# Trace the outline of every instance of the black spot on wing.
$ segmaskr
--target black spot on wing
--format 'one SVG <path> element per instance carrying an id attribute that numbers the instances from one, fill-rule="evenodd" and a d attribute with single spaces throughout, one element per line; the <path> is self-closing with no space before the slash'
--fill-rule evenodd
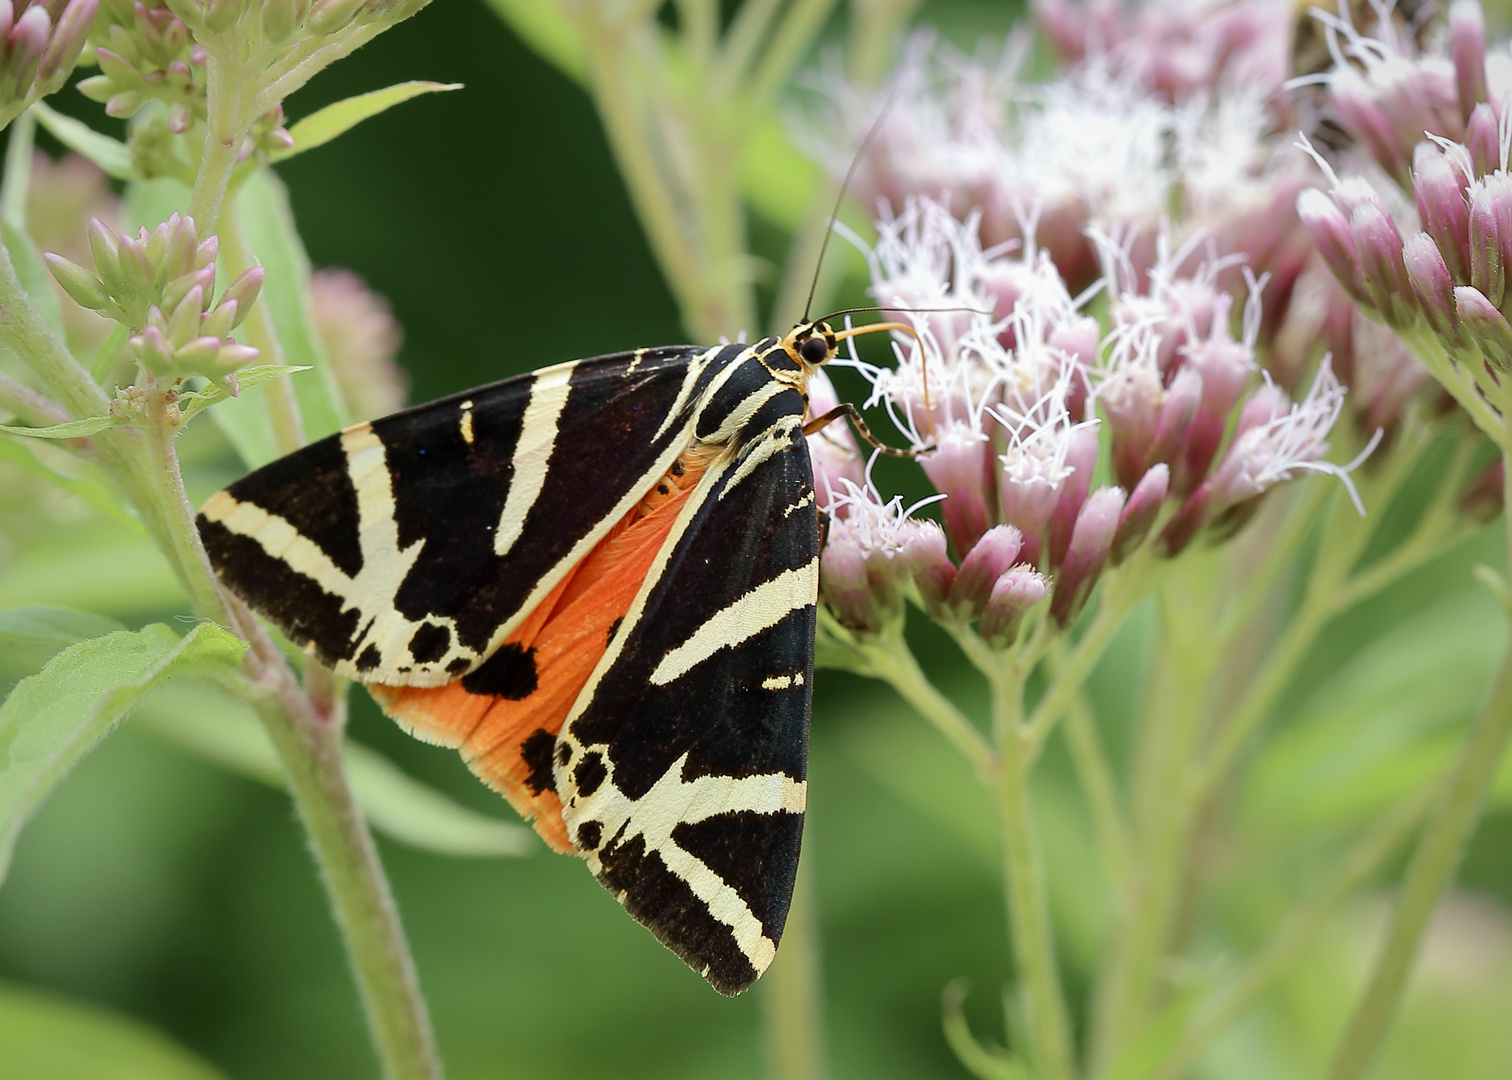
<path id="1" fill-rule="evenodd" d="M 381 663 L 382 657 L 376 645 L 370 643 L 355 661 L 355 665 L 359 671 L 365 672 L 373 670 Z"/>
<path id="2" fill-rule="evenodd" d="M 293 569 L 282 560 L 269 555 L 255 540 L 236 534 L 200 514 L 196 521 L 208 555 L 221 579 L 256 610 L 278 625 L 296 645 L 313 645 L 319 658 L 328 663 L 351 658 L 360 615 L 356 610 L 343 610 L 343 601 Z"/>
<path id="3" fill-rule="evenodd" d="M 537 729 L 521 744 L 521 758 L 531 770 L 525 781 L 534 795 L 538 795 L 547 790 L 555 790 L 555 784 L 552 763 L 552 755 L 556 740 L 552 734 L 543 729 Z"/>
<path id="4" fill-rule="evenodd" d="M 602 784 L 607 777 L 607 769 L 602 755 L 597 752 L 588 752 L 573 770 L 573 781 L 578 794 L 583 797 L 591 796 Z"/>
<path id="5" fill-rule="evenodd" d="M 470 694 L 501 697 L 507 700 L 522 700 L 534 692 L 538 684 L 538 674 L 534 648 L 525 649 L 517 642 L 506 642 L 480 666 L 462 679 L 463 688 Z"/>
<path id="6" fill-rule="evenodd" d="M 602 840 L 602 823 L 595 820 L 588 820 L 578 825 L 576 836 L 576 842 L 579 847 L 588 851 L 597 850 Z"/>
<path id="7" fill-rule="evenodd" d="M 231 485 L 228 491 L 240 502 L 250 503 L 286 520 L 303 536 L 318 546 L 339 569 L 349 576 L 356 576 L 363 566 L 358 534 L 359 521 L 356 495 L 349 476 L 347 459 L 338 435 L 324 438 L 257 470 Z"/>
<path id="8" fill-rule="evenodd" d="M 680 823 L 673 828 L 672 841 L 702 862 L 738 893 L 762 924 L 765 935 L 775 943 L 780 939 L 789 906 L 797 868 L 804 815 L 784 812 L 765 814 L 747 810 L 716 815 L 695 823 Z"/>
<path id="9" fill-rule="evenodd" d="M 412 635 L 408 646 L 411 654 L 416 662 L 424 664 L 436 661 L 446 654 L 450 647 L 451 641 L 450 632 L 446 626 L 429 623 L 425 623 L 418 627 Z"/>
<path id="10" fill-rule="evenodd" d="M 646 851 L 644 837 L 636 836 L 627 843 L 612 843 L 598 854 L 602 868 L 597 877 L 612 893 L 623 894 L 622 902 L 626 910 L 691 967 L 703 973 L 714 989 L 729 996 L 747 989 L 759 975 L 736 943 L 731 927 L 713 918 L 707 907 L 681 878 L 668 869 L 658 853 Z"/>

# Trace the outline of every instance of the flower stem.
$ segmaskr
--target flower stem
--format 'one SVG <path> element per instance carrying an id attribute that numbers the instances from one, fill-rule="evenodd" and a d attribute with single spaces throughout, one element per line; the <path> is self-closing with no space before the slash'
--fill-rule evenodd
<path id="1" fill-rule="evenodd" d="M 1272 983 L 1300 953 L 1338 906 L 1355 892 L 1405 843 L 1424 815 L 1432 790 L 1395 807 L 1343 854 L 1330 878 L 1287 917 L 1236 981 L 1216 995 L 1203 1013 L 1177 1042 L 1165 1060 L 1149 1075 L 1150 1080 L 1173 1080 L 1183 1074 L 1209 1044 L 1229 1027 Z"/>
<path id="2" fill-rule="evenodd" d="M 1385 939 L 1366 988 L 1336 1052 L 1328 1076 L 1329 1080 L 1358 1080 L 1365 1076 L 1379 1051 L 1399 1007 L 1426 925 L 1443 892 L 1451 885 L 1464 852 L 1478 822 L 1512 734 L 1512 651 L 1510 647 L 1452 771 L 1446 792 L 1427 827 L 1408 866 Z M 1504 464 L 1504 511 L 1508 532 L 1506 559 L 1512 580 L 1512 461 L 1507 431 L 1502 432 Z"/>
<path id="3" fill-rule="evenodd" d="M 440 1080 L 442 1071 L 414 965 L 373 843 L 349 786 L 341 755 L 342 725 L 333 718 L 317 715 L 304 695 L 289 683 L 277 699 L 263 702 L 258 711 L 284 766 L 298 812 L 308 834 L 351 961 L 383 1071 L 388 1080 Z"/>
<path id="4" fill-rule="evenodd" d="M 985 738 L 971 722 L 927 677 L 900 636 L 890 636 L 881 643 L 869 643 L 862 647 L 867 660 L 867 673 L 888 683 L 969 760 L 981 778 L 988 778 L 996 767 L 995 754 Z"/>
<path id="5" fill-rule="evenodd" d="M 826 1075 L 823 1033 L 823 1010 L 820 945 L 816 903 L 812 882 L 813 853 L 811 837 L 805 845 L 806 857 L 800 865 L 777 959 L 762 981 L 762 1007 L 768 1074 L 774 1080 L 822 1080 Z"/>
<path id="6" fill-rule="evenodd" d="M 1043 860 L 1038 844 L 1029 785 L 1032 759 L 1028 742 L 1014 732 L 1004 740 L 997 795 L 1002 836 L 1007 909 L 1018 970 L 1021 975 L 1037 1074 L 1045 1080 L 1071 1080 L 1075 1075 L 1075 1062 L 1068 1015 L 1058 972 Z"/>
<path id="7" fill-rule="evenodd" d="M 243 98 L 246 93 L 244 71 L 217 50 L 211 52 L 207 64 L 207 118 L 205 139 L 188 209 L 202 236 L 216 231 L 221 210 L 250 118 L 243 116 Z"/>

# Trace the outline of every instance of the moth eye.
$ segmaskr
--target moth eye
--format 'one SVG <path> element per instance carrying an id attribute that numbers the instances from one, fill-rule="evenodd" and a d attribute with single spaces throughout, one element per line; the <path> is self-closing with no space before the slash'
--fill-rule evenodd
<path id="1" fill-rule="evenodd" d="M 824 339 L 817 337 L 809 337 L 799 344 L 798 349 L 801 358 L 810 365 L 818 365 L 824 363 L 828 356 L 828 346 Z"/>

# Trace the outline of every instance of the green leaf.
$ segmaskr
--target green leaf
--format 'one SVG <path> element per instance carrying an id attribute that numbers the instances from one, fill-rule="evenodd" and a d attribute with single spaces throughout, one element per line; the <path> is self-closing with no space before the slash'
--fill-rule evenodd
<path id="1" fill-rule="evenodd" d="M 575 81 L 582 82 L 587 68 L 586 48 L 574 22 L 561 5 L 542 3 L 537 0 L 488 0 L 488 4 L 526 45 Z"/>
<path id="2" fill-rule="evenodd" d="M 98 510 L 144 534 L 139 521 L 128 512 L 118 500 L 116 491 L 101 481 L 71 476 L 58 472 L 36 457 L 33 448 L 47 445 L 0 440 L 0 461 L 19 467 L 59 486 Z M 13 565 L 7 568 L 15 572 Z"/>
<path id="3" fill-rule="evenodd" d="M 57 606 L 38 605 L 0 611 L 0 685 L 8 684 L 38 670 L 59 651 L 75 643 L 125 629 L 121 623 L 104 615 Z"/>
<path id="4" fill-rule="evenodd" d="M 377 752 L 348 740 L 343 751 L 353 791 L 366 819 L 376 829 L 409 846 L 446 855 L 484 857 L 526 855 L 538 848 L 532 829 L 472 811 L 409 776 Z M 203 688 L 180 684 L 156 699 L 133 723 L 181 748 L 237 774 L 281 788 L 284 784 L 283 769 L 263 728 L 246 706 L 215 696 Z"/>
<path id="5" fill-rule="evenodd" d="M 294 124 L 288 131 L 294 142 L 292 147 L 270 155 L 272 161 L 285 160 L 331 141 L 363 121 L 379 114 L 398 104 L 424 94 L 461 89 L 462 84 L 449 84 L 427 81 L 409 81 L 342 100 L 327 106 Z"/>
<path id="6" fill-rule="evenodd" d="M 208 384 L 203 389 L 182 394 L 180 400 L 188 403 L 182 407 L 182 422 L 186 422 L 205 408 L 232 398 L 232 394 L 215 384 Z M 307 367 L 284 365 L 261 365 L 243 369 L 235 373 L 240 391 L 270 380 L 309 370 Z"/>
<path id="7" fill-rule="evenodd" d="M 17 836 L 24 822 L 76 762 L 149 694 L 176 675 L 233 671 L 239 663 L 245 644 L 215 624 L 201 623 L 181 640 L 162 624 L 151 625 L 138 632 L 118 631 L 70 646 L 52 658 L 39 673 L 21 681 L 0 707 L 0 882 L 7 872 Z"/>
<path id="8" fill-rule="evenodd" d="M 130 1018 L 18 984 L 0 982 L 0 1060 L 6 1080 L 224 1080 L 224 1075 L 155 1029 Z"/>
<path id="9" fill-rule="evenodd" d="M 44 127 L 65 146 L 91 161 L 109 176 L 122 180 L 131 180 L 134 176 L 129 150 L 124 143 L 98 132 L 77 119 L 59 113 L 39 101 L 32 106 L 32 111 Z"/>
<path id="10" fill-rule="evenodd" d="M 287 365 L 315 368 L 314 374 L 293 382 L 307 439 L 312 442 L 345 427 L 349 420 L 333 371 L 314 328 L 309 309 L 310 264 L 295 226 L 285 187 L 271 170 L 262 168 L 247 178 L 236 198 L 236 210 L 253 257 L 267 272 L 258 303 L 265 306 Z M 275 449 L 266 459 L 247 462 L 258 466 L 278 455 Z"/>
<path id="11" fill-rule="evenodd" d="M 1263 747 L 1251 772 L 1243 805 L 1245 816 L 1259 831 L 1272 836 L 1278 830 L 1325 826 L 1360 820 L 1419 787 L 1443 761 L 1437 748 L 1457 741 L 1464 724 L 1475 714 L 1506 643 L 1506 621 L 1496 601 L 1479 590 L 1467 590 L 1450 596 L 1389 630 L 1340 667 L 1299 709 L 1292 720 Z"/>
<path id="12" fill-rule="evenodd" d="M 84 437 L 112 427 L 119 426 L 126 422 L 123 418 L 108 415 L 92 417 L 42 428 L 8 425 L 0 425 L 0 431 L 11 435 L 35 438 L 56 439 L 67 439 Z"/>
<path id="13" fill-rule="evenodd" d="M 39 251 L 29 235 L 0 219 L 0 235 L 12 257 L 20 283 L 45 323 L 63 341 L 66 337 L 60 304 L 53 286 L 53 280 Z"/>

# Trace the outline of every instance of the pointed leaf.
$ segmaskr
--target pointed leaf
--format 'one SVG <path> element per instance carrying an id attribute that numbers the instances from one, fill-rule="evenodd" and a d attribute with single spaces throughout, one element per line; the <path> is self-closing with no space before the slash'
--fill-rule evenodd
<path id="1" fill-rule="evenodd" d="M 348 740 L 343 751 L 352 788 L 366 819 L 376 829 L 409 846 L 446 855 L 470 857 L 521 856 L 539 848 L 530 828 L 469 810 L 443 794 L 411 778 L 378 752 Z M 284 783 L 283 769 L 263 728 L 246 706 L 213 696 L 208 690 L 191 685 L 179 685 L 155 700 L 134 723 L 180 748 L 236 773 L 280 788 Z"/>
<path id="2" fill-rule="evenodd" d="M 24 822 L 76 762 L 149 694 L 176 675 L 235 671 L 245 644 L 214 624 L 201 623 L 181 640 L 162 624 L 151 625 L 138 632 L 119 631 L 71 646 L 54 656 L 39 673 L 21 681 L 0 707 L 0 882 L 7 872 L 17 836 Z"/>
<path id="3" fill-rule="evenodd" d="M 307 439 L 311 442 L 341 429 L 350 421 L 336 379 L 316 331 L 309 309 L 310 264 L 298 234 L 284 185 L 270 169 L 261 169 L 247 178 L 236 199 L 236 210 L 253 257 L 267 272 L 257 304 L 263 305 L 271 321 L 285 364 L 315 368 L 314 372 L 294 381 L 292 386 L 298 402 Z M 248 461 L 252 465 L 261 465 L 266 461 Z"/>
<path id="4" fill-rule="evenodd" d="M 36 246 L 26 233 L 16 229 L 7 222 L 0 221 L 0 236 L 11 255 L 20 283 L 42 319 L 61 341 L 66 339 L 60 303 L 54 288 L 52 277 Z"/>
<path id="5" fill-rule="evenodd" d="M 61 1080 L 86 1077 L 90 1080 L 224 1080 L 223 1074 L 161 1033 L 143 1023 L 100 1008 L 13 983 L 0 983 L 0 1057 L 7 1080 Z"/>
<path id="6" fill-rule="evenodd" d="M 281 161 L 325 144 L 367 119 L 379 114 L 396 105 L 423 94 L 461 89 L 462 84 L 446 84 L 428 81 L 409 81 L 359 95 L 328 105 L 296 123 L 288 130 L 295 145 L 269 155 L 272 161 Z"/>
<path id="7" fill-rule="evenodd" d="M 58 652 L 77 642 L 103 636 L 125 628 L 121 623 L 104 615 L 63 607 L 38 605 L 0 611 L 0 686 L 7 686 L 39 669 Z"/>
<path id="8" fill-rule="evenodd" d="M 106 415 L 91 417 L 52 426 L 39 428 L 13 425 L 0 425 L 0 431 L 11 435 L 35 438 L 56 439 L 67 439 L 84 437 L 106 429 L 124 424 L 125 420 L 120 417 Z"/>
<path id="9" fill-rule="evenodd" d="M 129 150 L 126 145 L 97 131 L 80 121 L 57 112 L 40 101 L 31 107 L 42 125 L 64 145 L 92 162 L 114 179 L 131 180 L 134 176 Z"/>
<path id="10" fill-rule="evenodd" d="M 242 369 L 235 374 L 240 391 L 270 380 L 310 370 L 308 367 L 284 365 L 262 365 Z M 182 421 L 186 422 L 199 412 L 210 406 L 233 398 L 230 393 L 218 385 L 210 384 L 201 389 L 181 395 L 180 401 L 188 402 L 182 409 Z"/>

